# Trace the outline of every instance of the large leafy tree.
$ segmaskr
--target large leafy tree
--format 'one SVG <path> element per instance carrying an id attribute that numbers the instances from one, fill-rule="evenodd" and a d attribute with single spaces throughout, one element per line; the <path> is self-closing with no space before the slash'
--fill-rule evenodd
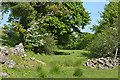
<path id="1" fill-rule="evenodd" d="M 20 39 L 22 33 L 23 35 L 23 37 L 27 34 L 25 29 L 23 29 L 21 24 L 19 23 L 11 23 L 13 24 L 5 25 L 4 29 L 6 30 L 2 33 L 2 37 L 3 41 L 2 39 L 2 45 L 12 46 L 16 46 L 15 45 L 20 43 L 21 41 L 21 37 Z"/>
<path id="2" fill-rule="evenodd" d="M 97 32 L 95 33 L 100 33 L 105 30 L 103 29 L 106 27 L 110 27 L 115 28 L 116 26 L 116 24 L 118 16 L 118 2 L 111 2 L 107 5 L 105 5 L 104 10 L 104 12 L 100 13 L 100 17 L 103 18 L 99 21 L 98 22 L 99 25 L 93 25 L 93 31 Z"/>
<path id="3" fill-rule="evenodd" d="M 92 53 L 93 53 L 98 56 L 111 56 L 115 55 L 115 59 L 116 57 L 117 52 L 118 54 L 118 41 L 119 43 L 118 39 L 119 35 L 118 34 L 118 30 L 119 26 L 117 24 L 119 18 L 118 15 L 119 15 L 118 10 L 119 9 L 118 6 L 118 2 L 111 2 L 107 5 L 105 5 L 104 12 L 102 12 L 101 17 L 102 18 L 99 22 L 98 21 L 99 25 L 94 25 L 93 28 L 94 32 L 95 30 L 96 36 L 92 43 L 89 47 L 89 48 L 91 52 Z"/>
<path id="4" fill-rule="evenodd" d="M 119 34 L 118 39 L 118 55 L 120 58 L 120 8 L 118 8 L 118 21 L 117 19 L 118 25 L 117 23 L 118 31 L 118 36 Z M 120 2 L 119 0 L 118 7 L 120 7 Z M 116 55 L 117 57 L 117 52 Z"/>
<path id="5" fill-rule="evenodd" d="M 20 40 L 23 44 L 25 41 L 25 37 L 27 33 L 27 29 L 31 27 L 34 23 L 38 23 L 39 27 L 44 28 L 49 32 L 53 34 L 54 34 L 55 38 L 56 39 L 58 40 L 58 44 L 62 44 L 63 45 L 70 41 L 70 37 L 68 36 L 74 32 L 80 32 L 79 28 L 84 28 L 85 25 L 89 24 L 90 18 L 89 14 L 85 9 L 82 4 L 82 2 L 54 2 L 56 3 L 50 2 L 29 2 L 19 3 L 14 2 L 10 3 L 2 3 L 3 9 L 2 8 L 3 13 L 7 12 L 9 9 L 11 12 L 11 14 L 9 16 L 9 22 L 16 22 L 16 23 L 20 22 L 21 26 L 22 25 L 20 33 Z M 25 32 L 22 32 L 23 31 Z"/>
<path id="6" fill-rule="evenodd" d="M 63 46 L 60 45 L 59 48 L 62 49 L 68 50 L 72 50 L 76 49 L 77 43 L 77 37 L 75 36 L 79 36 L 78 35 L 74 33 L 69 36 L 70 38 L 70 40 L 67 45 Z"/>

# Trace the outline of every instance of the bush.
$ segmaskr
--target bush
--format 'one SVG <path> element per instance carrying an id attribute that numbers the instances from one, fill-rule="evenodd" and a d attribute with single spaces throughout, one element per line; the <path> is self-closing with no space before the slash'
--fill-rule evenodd
<path id="1" fill-rule="evenodd" d="M 39 25 L 32 25 L 32 27 L 27 29 L 28 33 L 29 32 L 26 36 L 25 43 L 26 41 L 26 45 L 25 48 L 30 49 L 36 53 L 40 53 L 51 54 L 53 53 L 56 47 L 56 46 L 55 42 L 54 37 L 50 32 L 46 31 L 46 29 L 42 27 L 39 27 Z"/>
<path id="2" fill-rule="evenodd" d="M 80 68 L 76 68 L 73 74 L 73 76 L 76 76 L 81 77 L 83 74 L 82 70 Z"/>
<path id="3" fill-rule="evenodd" d="M 46 38 L 45 36 L 45 42 L 46 42 L 44 46 L 44 53 L 49 54 L 53 54 L 57 48 L 56 43 L 54 39 L 54 35 L 53 37 L 50 33 Z"/>
<path id="4" fill-rule="evenodd" d="M 112 29 L 113 28 L 108 28 L 106 27 L 104 31 L 101 33 L 96 34 L 96 35 L 93 41 L 92 41 L 91 45 L 88 46 L 88 50 L 92 53 L 90 54 L 94 54 L 95 57 L 109 57 L 107 56 L 111 57 L 114 56 L 116 48 L 118 47 L 118 36 L 116 35 L 118 35 L 116 30 Z"/>
<path id="5" fill-rule="evenodd" d="M 31 43 L 25 43 L 25 44 L 24 48 L 30 50 L 32 50 L 33 47 Z"/>
<path id="6" fill-rule="evenodd" d="M 57 52 L 57 51 L 53 53 L 56 55 L 70 55 L 70 53 L 68 52 Z"/>

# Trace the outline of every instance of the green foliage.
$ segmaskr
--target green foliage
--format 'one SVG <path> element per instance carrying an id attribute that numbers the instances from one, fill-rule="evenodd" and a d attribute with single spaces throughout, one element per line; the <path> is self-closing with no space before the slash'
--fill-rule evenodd
<path id="1" fill-rule="evenodd" d="M 54 36 L 53 36 L 49 34 L 46 38 L 45 36 L 45 40 L 46 42 L 44 46 L 44 52 L 47 54 L 52 54 L 57 50 L 56 41 L 54 40 Z"/>
<path id="2" fill-rule="evenodd" d="M 93 40 L 91 45 L 89 45 L 89 49 L 87 50 L 90 50 L 92 54 L 93 54 L 97 57 L 99 57 L 104 56 L 102 57 L 110 56 L 114 56 L 115 53 L 117 48 L 118 48 L 118 36 L 119 38 L 118 34 L 118 30 L 119 26 L 117 25 L 118 19 L 118 2 L 111 2 L 107 5 L 105 5 L 104 12 L 103 12 L 100 14 L 102 19 L 99 21 L 98 20 L 99 25 L 94 25 L 92 29 L 93 29 L 94 32 L 95 30 L 95 35 L 96 35 L 94 39 L 95 40 Z"/>
<path id="3" fill-rule="evenodd" d="M 12 47 L 16 45 L 17 44 L 22 43 L 20 42 L 24 43 L 24 38 L 27 33 L 27 31 L 21 27 L 23 26 L 18 22 L 14 22 L 8 25 L 4 25 L 4 28 L 2 29 L 6 30 L 2 33 L 2 37 L 3 41 L 2 45 L 12 46 Z M 13 42 L 14 42 L 14 43 L 13 44 Z"/>
<path id="4" fill-rule="evenodd" d="M 55 39 L 58 40 L 57 44 L 62 45 L 64 45 L 68 43 L 69 42 L 71 33 L 76 32 L 80 32 L 79 28 L 84 28 L 85 25 L 89 24 L 90 18 L 89 14 L 85 9 L 82 4 L 82 2 L 49 2 L 27 2 L 23 3 L 21 2 L 19 3 L 13 2 L 11 3 L 2 3 L 2 8 L 3 14 L 10 10 L 11 10 L 11 15 L 10 13 L 8 22 L 20 22 L 20 23 L 22 26 L 19 31 L 19 32 L 23 31 L 21 34 L 20 32 L 21 36 L 20 38 L 22 41 L 22 43 L 24 43 L 25 37 L 23 33 L 26 30 L 30 28 L 30 26 L 34 24 L 36 21 L 38 24 L 40 28 L 41 26 L 45 29 L 46 29 L 48 33 L 50 33 L 49 32 L 53 34 Z M 72 28 L 73 30 L 73 31 L 71 30 Z M 39 45 L 34 45 L 37 46 Z"/>
<path id="5" fill-rule="evenodd" d="M 79 50 L 86 49 L 88 45 L 90 45 L 92 40 L 94 39 L 94 34 L 84 32 L 80 35 L 82 36 L 77 36 L 77 47 L 75 47 Z"/>
<path id="6" fill-rule="evenodd" d="M 33 47 L 31 43 L 26 43 L 26 45 L 24 47 L 25 49 L 32 50 Z"/>
<path id="7" fill-rule="evenodd" d="M 33 50 L 36 52 L 38 52 L 43 53 L 43 52 L 47 54 L 51 54 L 55 51 L 56 45 L 54 39 L 54 37 L 49 33 L 47 33 L 45 29 L 41 27 L 40 27 L 37 25 L 32 25 L 32 27 L 26 30 L 29 32 L 26 37 L 26 41 L 25 39 L 26 43 L 26 47 L 29 48 L 35 49 Z"/>
<path id="8" fill-rule="evenodd" d="M 100 33 L 105 29 L 103 28 L 107 26 L 108 27 L 113 27 L 113 29 L 116 25 L 116 22 L 118 21 L 116 21 L 118 17 L 118 8 L 119 10 L 118 6 L 118 2 L 111 2 L 107 5 L 105 5 L 104 10 L 104 12 L 100 13 L 100 17 L 102 18 L 99 22 L 98 20 L 99 25 L 93 25 L 93 26 L 92 30 L 96 32 L 96 33 Z"/>
<path id="9" fill-rule="evenodd" d="M 49 34 L 45 32 L 47 31 L 43 28 L 41 28 L 37 25 L 32 25 L 30 29 L 29 27 L 27 30 L 28 33 L 25 38 L 26 45 L 25 43 L 26 46 L 25 47 L 29 49 L 29 48 L 35 51 L 36 52 L 40 51 L 41 53 L 40 48 L 41 46 L 45 45 L 46 41 L 45 42 L 45 37 Z"/>
<path id="10" fill-rule="evenodd" d="M 64 46 L 63 45 L 63 49 L 67 49 L 65 50 L 69 49 L 68 50 L 76 49 L 78 42 L 77 44 L 77 40 L 76 36 L 79 36 L 75 33 L 74 33 L 70 35 L 70 40 L 68 44 Z"/>
<path id="11" fill-rule="evenodd" d="M 88 46 L 88 50 L 90 50 L 92 54 L 96 55 L 94 56 L 97 57 L 101 57 L 112 56 L 110 57 L 114 56 L 116 49 L 118 46 L 118 34 L 116 30 L 117 29 L 111 29 L 113 28 L 106 27 L 104 31 L 102 33 L 98 33 L 95 37 L 91 44 L 91 45 Z"/>
<path id="12" fill-rule="evenodd" d="M 26 44 L 27 42 L 32 44 L 33 47 L 39 47 L 45 44 L 47 42 L 44 41 L 44 37 L 48 35 L 49 34 L 45 32 L 47 31 L 43 28 L 40 28 L 40 27 L 36 25 L 32 27 L 27 29 L 28 33 L 29 32 L 26 37 L 26 38 L 25 42 L 26 40 Z"/>
<path id="13" fill-rule="evenodd" d="M 118 31 L 118 35 L 120 35 L 120 8 L 118 8 L 118 15 L 119 13 L 118 17 L 119 16 L 117 20 L 117 25 Z M 120 36 L 118 36 L 118 54 L 120 50 Z M 120 1 L 118 4 L 118 7 L 120 7 Z M 120 54 L 117 55 L 120 56 Z M 120 67 L 120 66 L 119 65 L 119 67 Z M 120 77 L 120 76 L 119 75 L 119 77 Z"/>
<path id="14" fill-rule="evenodd" d="M 76 76 L 81 77 L 83 75 L 83 71 L 79 68 L 76 68 L 73 74 L 73 76 Z"/>
<path id="15" fill-rule="evenodd" d="M 59 52 L 57 51 L 53 54 L 58 55 L 70 55 L 70 53 L 68 52 Z"/>
<path id="16" fill-rule="evenodd" d="M 94 34 L 89 33 L 85 32 L 80 33 L 82 34 L 73 34 L 70 36 L 71 40 L 70 41 L 67 45 L 63 46 L 59 46 L 60 49 L 73 50 L 79 50 L 86 49 L 88 45 L 90 45 L 93 38 L 94 38 Z"/>

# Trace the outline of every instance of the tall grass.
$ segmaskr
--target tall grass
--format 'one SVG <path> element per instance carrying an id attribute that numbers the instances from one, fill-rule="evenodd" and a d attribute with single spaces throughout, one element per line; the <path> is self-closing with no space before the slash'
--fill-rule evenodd
<path id="1" fill-rule="evenodd" d="M 54 73 L 52 74 L 56 73 L 60 73 L 61 71 L 61 69 L 59 65 L 55 65 L 51 67 L 50 72 L 50 73 Z"/>
<path id="2" fill-rule="evenodd" d="M 30 51 L 24 52 L 26 53 L 28 58 L 33 57 L 38 60 L 40 60 L 44 62 L 45 64 L 44 66 L 41 64 L 31 60 L 27 60 L 24 58 L 19 57 L 15 55 L 10 55 L 10 59 L 14 60 L 16 63 L 16 65 L 12 68 L 7 68 L 6 70 L 6 65 L 3 67 L 2 67 L 4 71 L 10 73 L 10 78 L 78 78 L 78 77 L 82 78 L 80 77 L 84 78 L 82 77 L 89 78 L 100 78 L 102 77 L 107 78 L 111 77 L 109 78 L 116 78 L 117 76 L 118 69 L 117 68 L 112 70 L 109 69 L 105 70 L 101 70 L 93 69 L 82 66 L 82 64 L 84 64 L 87 60 L 87 58 L 83 56 L 82 55 L 83 51 L 70 51 L 69 49 L 70 55 L 46 55 L 34 54 L 34 52 Z M 68 50 L 64 51 L 67 52 L 67 51 Z M 110 73 L 112 74 L 109 74 Z"/>
<path id="3" fill-rule="evenodd" d="M 46 78 L 47 77 L 47 73 L 43 67 L 42 65 L 37 65 L 36 69 L 38 73 L 38 77 L 41 78 Z"/>
<path id="4" fill-rule="evenodd" d="M 74 71 L 73 76 L 78 76 L 79 77 L 83 76 L 83 72 L 80 68 L 76 68 Z"/>
<path id="5" fill-rule="evenodd" d="M 76 67 L 81 65 L 81 59 L 80 61 L 79 59 L 75 61 L 73 66 Z"/>

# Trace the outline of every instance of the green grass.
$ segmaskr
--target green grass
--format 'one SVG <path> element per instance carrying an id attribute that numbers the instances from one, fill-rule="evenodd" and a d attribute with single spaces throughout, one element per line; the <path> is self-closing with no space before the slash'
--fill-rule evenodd
<path id="1" fill-rule="evenodd" d="M 19 57 L 14 55 L 9 57 L 12 59 L 17 63 L 17 65 L 10 69 L 9 68 L 7 69 L 4 67 L 7 65 L 3 65 L 3 71 L 6 71 L 9 75 L 10 73 L 10 78 L 117 78 L 118 76 L 118 70 L 117 68 L 113 69 L 105 69 L 107 70 L 95 69 L 96 68 L 90 69 L 92 68 L 82 66 L 87 60 L 87 59 L 91 57 L 87 56 L 88 54 L 89 56 L 89 52 L 88 51 L 78 50 L 61 50 L 57 52 L 61 52 L 65 54 L 63 56 L 61 53 L 58 55 L 44 55 L 34 54 L 34 53 L 30 51 L 26 51 L 27 57 L 33 57 L 46 63 L 47 64 L 43 65 L 39 63 L 37 63 L 28 59 L 23 59 Z M 71 54 L 68 54 L 69 53 Z"/>
<path id="2" fill-rule="evenodd" d="M 2 66 L 0 64 L 0 80 L 1 80 L 2 75 L 1 74 L 2 70 Z"/>
<path id="3" fill-rule="evenodd" d="M 81 69 L 80 68 L 76 68 L 73 74 L 73 76 L 78 76 L 79 77 L 83 76 L 83 73 Z"/>

